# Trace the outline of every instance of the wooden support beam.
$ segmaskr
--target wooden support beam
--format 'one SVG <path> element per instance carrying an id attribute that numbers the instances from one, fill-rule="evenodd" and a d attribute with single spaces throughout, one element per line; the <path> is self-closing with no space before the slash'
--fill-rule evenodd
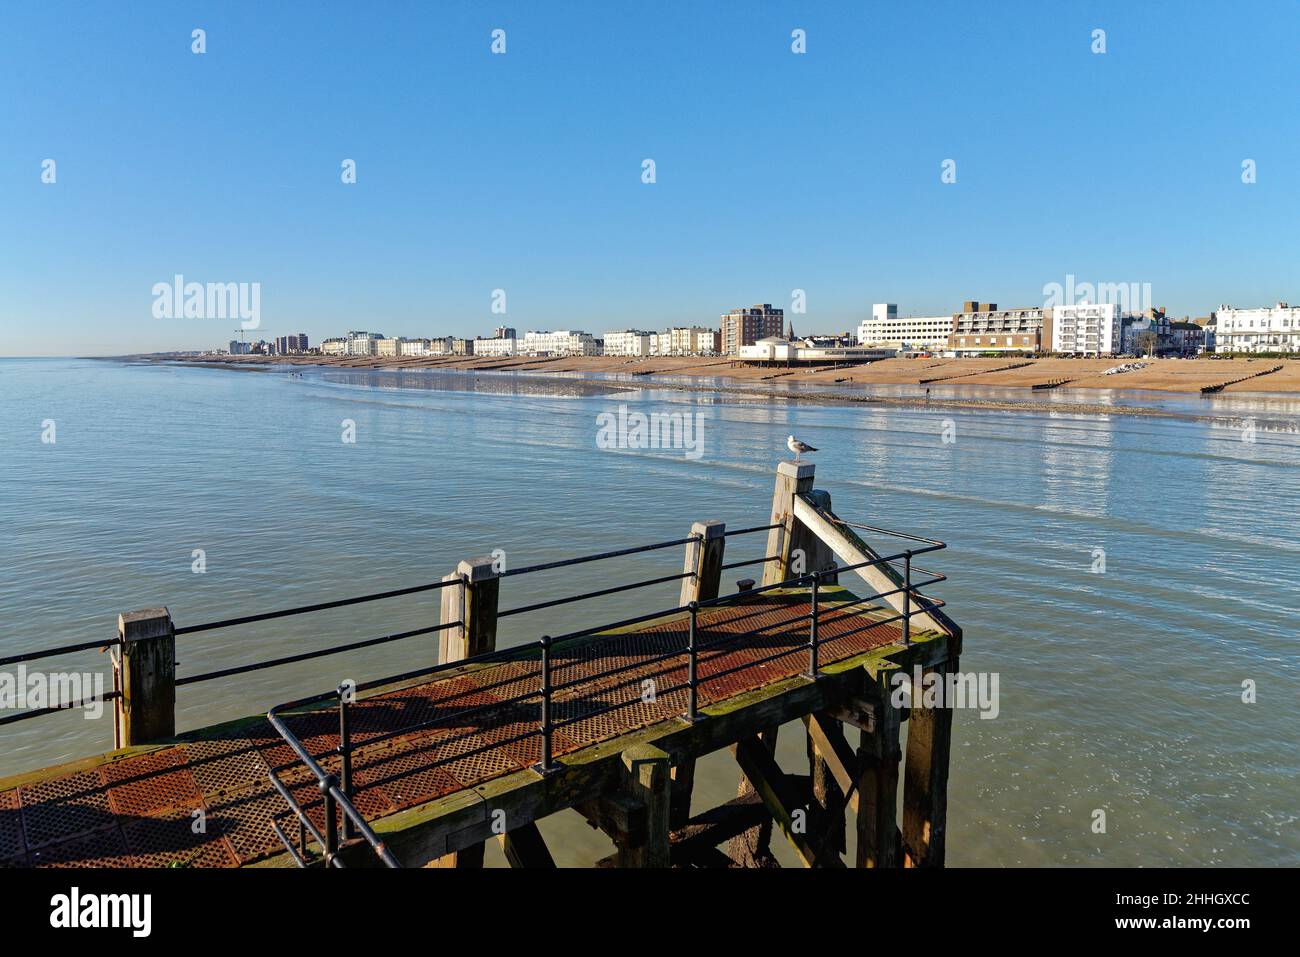
<path id="1" fill-rule="evenodd" d="M 712 866 L 718 862 L 715 853 L 719 845 L 770 819 L 770 815 L 757 794 L 751 792 L 748 796 L 735 798 L 724 804 L 692 817 L 683 827 L 674 830 L 670 836 L 672 861 L 675 866 L 689 866 L 693 864 Z M 736 863 L 723 854 L 729 867 Z"/>
<path id="2" fill-rule="evenodd" d="M 164 607 L 119 614 L 118 627 L 121 644 L 114 648 L 112 659 L 115 689 L 121 695 L 115 700 L 114 721 L 114 747 L 120 748 L 144 744 L 175 736 L 175 637 L 173 623 L 168 610 Z"/>
<path id="3" fill-rule="evenodd" d="M 892 868 L 900 865 L 899 847 L 900 841 L 897 820 L 901 712 L 891 704 L 885 676 L 895 672 L 886 669 L 881 675 L 876 701 L 871 702 L 874 719 L 869 730 L 863 730 L 858 755 L 858 797 L 856 819 L 857 839 L 856 866 L 863 868 Z"/>
<path id="4" fill-rule="evenodd" d="M 781 830 L 807 867 L 819 866 L 842 867 L 843 863 L 837 854 L 829 852 L 807 826 L 807 808 L 763 742 L 758 737 L 751 737 L 733 745 L 732 751 L 746 776 L 770 813 L 774 822 Z M 803 825 L 796 823 L 796 811 L 803 811 Z"/>
<path id="5" fill-rule="evenodd" d="M 630 840 L 619 846 L 616 858 L 620 867 L 665 868 L 671 864 L 669 838 L 670 785 L 670 758 L 668 753 L 650 744 L 639 744 L 622 752 L 622 761 L 625 771 L 624 787 L 626 796 L 645 808 L 646 833 L 643 841 L 636 843 Z"/>
<path id="6" fill-rule="evenodd" d="M 508 862 L 512 868 L 529 868 L 554 869 L 556 865 L 535 822 L 531 822 L 518 828 L 499 835 L 498 839 Z"/>
<path id="7" fill-rule="evenodd" d="M 814 834 L 823 842 L 825 851 L 841 854 L 846 850 L 845 806 L 848 800 L 855 797 L 852 776 L 841 765 L 844 756 L 835 753 L 832 739 L 838 739 L 849 750 L 839 723 L 823 713 L 805 716 L 804 721 L 807 731 L 807 748 L 810 772 L 812 803 L 809 825 Z"/>
<path id="8" fill-rule="evenodd" d="M 459 622 L 457 626 L 440 631 L 440 663 L 462 660 L 495 650 L 500 578 L 494 558 L 486 556 L 460 562 L 456 570 L 442 580 L 460 580 L 460 586 L 452 585 L 441 590 L 441 624 Z M 432 866 L 444 868 L 482 868 L 484 859 L 484 847 L 481 842 L 436 860 Z"/>
<path id="9" fill-rule="evenodd" d="M 728 856 L 744 867 L 773 867 L 778 866 L 770 851 L 772 824 L 770 814 L 758 825 L 733 838 L 727 850 Z M 774 755 L 780 725 L 761 731 L 758 737 L 763 747 L 770 756 Z M 737 791 L 737 800 L 757 796 L 757 790 L 747 775 L 742 773 Z"/>
<path id="10" fill-rule="evenodd" d="M 803 495 L 794 500 L 793 512 L 798 521 L 829 546 L 838 558 L 848 565 L 861 564 L 881 557 L 848 528 L 834 523 L 829 514 L 820 510 Z M 886 595 L 880 600 L 901 614 L 904 610 L 904 594 L 900 591 L 890 594 L 902 586 L 902 576 L 887 564 L 878 564 L 855 569 L 854 573 L 868 584 L 875 594 Z M 909 607 L 912 630 L 933 630 L 952 635 L 955 630 L 941 613 L 918 610 L 919 603 L 916 590 Z"/>
<path id="11" fill-rule="evenodd" d="M 921 688 L 914 688 L 911 702 L 904 781 L 902 841 L 906 867 L 943 867 L 945 855 L 947 784 L 951 742 L 952 709 L 943 705 L 933 708 L 923 706 Z M 932 669 L 942 680 L 950 665 L 941 664 Z M 957 667 L 954 657 L 951 668 Z"/>
<path id="12" fill-rule="evenodd" d="M 815 534 L 809 534 L 806 574 L 837 567 L 838 561 L 832 549 Z M 827 490 L 813 489 L 807 493 L 808 500 L 827 513 L 831 513 L 831 495 Z M 838 574 L 832 574 L 823 577 L 822 584 L 838 584 Z"/>
<path id="13" fill-rule="evenodd" d="M 801 546 L 795 540 L 795 504 L 799 495 L 812 491 L 812 484 L 814 480 L 814 468 L 813 463 L 782 461 L 778 466 L 769 524 L 779 525 L 769 531 L 765 555 L 774 556 L 775 560 L 765 562 L 762 580 L 763 585 L 777 584 L 791 577 L 790 566 L 792 548 Z M 802 546 L 806 550 L 809 544 L 805 542 Z"/>
<path id="14" fill-rule="evenodd" d="M 692 576 L 682 580 L 678 605 L 686 605 L 693 601 L 704 601 L 718 597 L 725 549 L 725 523 L 717 520 L 693 523 L 690 534 L 697 539 L 686 546 L 683 572 Z M 672 769 L 670 827 L 681 827 L 690 817 L 696 761 L 693 757 L 682 757 Z"/>

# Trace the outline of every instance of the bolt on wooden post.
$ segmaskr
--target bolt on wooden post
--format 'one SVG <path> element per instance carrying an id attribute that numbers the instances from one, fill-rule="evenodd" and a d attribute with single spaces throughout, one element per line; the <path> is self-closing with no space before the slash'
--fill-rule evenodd
<path id="1" fill-rule="evenodd" d="M 172 737 L 175 733 L 175 639 L 173 622 L 166 607 L 141 610 L 118 615 L 119 644 L 112 657 L 115 690 L 119 693 L 114 709 L 114 747 L 119 748 L 143 744 Z"/>

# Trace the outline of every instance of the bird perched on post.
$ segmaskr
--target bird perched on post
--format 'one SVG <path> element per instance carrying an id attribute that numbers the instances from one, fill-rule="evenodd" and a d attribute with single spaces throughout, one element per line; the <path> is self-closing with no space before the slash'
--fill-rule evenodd
<path id="1" fill-rule="evenodd" d="M 787 441 L 787 445 L 790 450 L 795 453 L 795 462 L 799 462 L 801 453 L 809 453 L 817 451 L 817 449 L 803 442 L 798 440 L 793 435 L 789 435 Z"/>

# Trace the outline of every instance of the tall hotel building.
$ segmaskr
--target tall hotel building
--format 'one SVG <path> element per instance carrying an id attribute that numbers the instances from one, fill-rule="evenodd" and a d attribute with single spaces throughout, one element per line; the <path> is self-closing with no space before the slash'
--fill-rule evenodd
<path id="1" fill-rule="evenodd" d="M 721 316 L 721 353 L 728 355 L 738 355 L 742 346 L 752 345 L 762 339 L 783 336 L 784 313 L 782 309 L 774 309 L 769 303 L 733 310 Z"/>

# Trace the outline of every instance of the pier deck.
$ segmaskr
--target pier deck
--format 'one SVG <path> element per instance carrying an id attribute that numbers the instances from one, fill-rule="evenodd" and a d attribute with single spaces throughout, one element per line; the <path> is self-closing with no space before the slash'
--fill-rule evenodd
<path id="1" fill-rule="evenodd" d="M 1 781 L 0 802 L 0 864 L 9 866 L 88 867 L 179 866 L 232 867 L 261 863 L 290 863 L 269 823 L 277 818 L 286 831 L 297 831 L 288 807 L 268 781 L 272 767 L 323 831 L 323 803 L 314 777 L 264 718 L 256 717 L 185 735 L 156 747 L 125 749 L 73 765 Z M 443 813 L 452 819 L 483 799 L 484 786 L 509 779 L 522 788 L 544 780 L 533 768 L 541 758 L 537 700 L 515 701 L 539 689 L 540 665 L 535 652 L 487 665 L 468 665 L 445 676 L 358 698 L 352 710 L 354 804 L 381 833 L 401 831 L 414 820 L 433 822 Z M 642 625 L 565 642 L 552 649 L 555 758 L 561 769 L 581 766 L 602 754 L 618 755 L 623 738 L 661 726 L 663 736 L 686 727 L 687 616 L 679 614 Z M 808 590 L 793 589 L 699 615 L 697 639 L 703 646 L 740 632 L 764 631 L 759 639 L 698 654 L 700 722 L 728 711 L 728 703 L 767 701 L 762 690 L 791 683 L 806 685 Z M 862 606 L 836 613 L 853 595 L 828 585 L 819 599 L 821 665 L 895 661 L 904 650 L 898 623 L 872 624 L 892 615 L 887 609 Z M 338 770 L 339 725 L 333 709 L 288 713 L 285 721 L 323 767 Z M 415 724 L 422 727 L 367 748 L 367 738 Z M 933 635 L 914 634 L 912 649 L 924 649 Z M 756 714 L 750 734 L 761 730 L 771 719 Z"/>

